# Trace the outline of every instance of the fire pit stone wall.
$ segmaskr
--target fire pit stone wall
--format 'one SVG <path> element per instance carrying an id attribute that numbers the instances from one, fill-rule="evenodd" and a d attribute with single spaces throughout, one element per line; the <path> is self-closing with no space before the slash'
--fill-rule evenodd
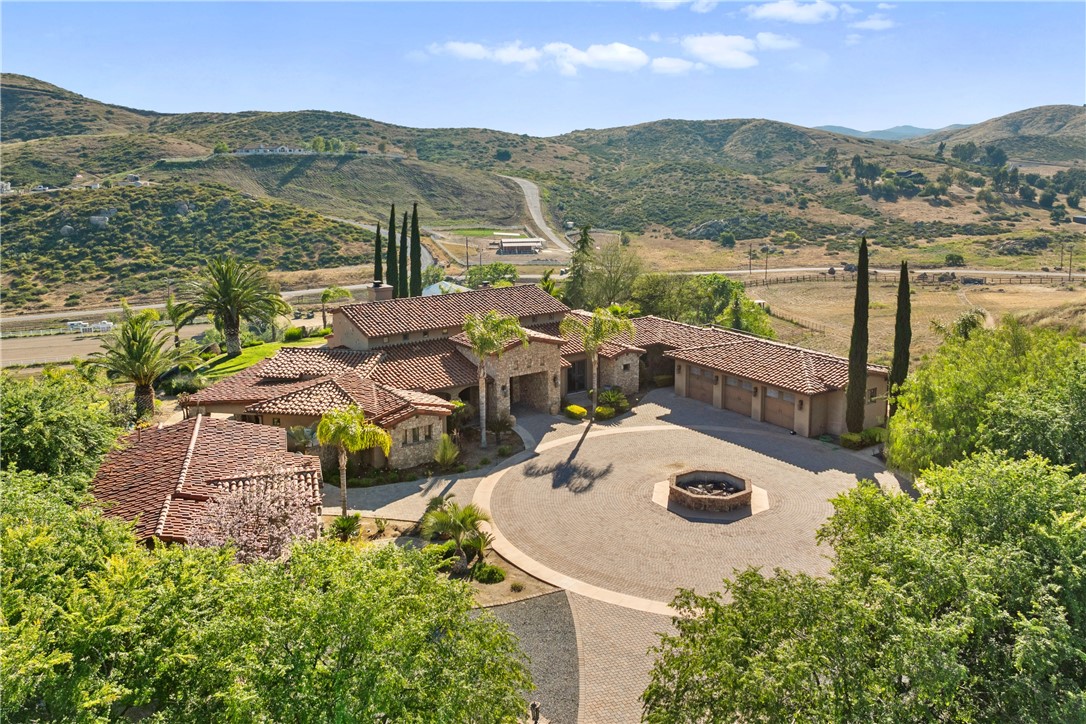
<path id="1" fill-rule="evenodd" d="M 689 469 L 670 475 L 669 494 L 669 502 L 682 506 L 690 510 L 714 512 L 728 512 L 751 505 L 751 486 L 747 480 L 723 471 Z M 706 484 L 711 487 L 718 487 L 722 484 L 729 485 L 738 492 L 708 494 L 692 489 L 700 484 Z"/>

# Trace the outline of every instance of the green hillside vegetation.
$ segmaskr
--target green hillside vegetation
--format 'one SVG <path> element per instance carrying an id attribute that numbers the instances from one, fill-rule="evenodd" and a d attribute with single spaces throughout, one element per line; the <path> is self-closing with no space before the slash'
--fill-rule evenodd
<path id="1" fill-rule="evenodd" d="M 0 102 L 3 108 L 4 140 L 11 141 L 82 134 L 145 132 L 156 113 L 101 103 L 36 79 L 5 72 L 0 80 Z"/>
<path id="2" fill-rule="evenodd" d="M 5 310 L 42 307 L 46 301 L 78 301 L 84 296 L 102 297 L 106 300 L 154 292 L 165 294 L 167 279 L 179 279 L 215 254 L 230 253 L 258 261 L 271 269 L 287 271 L 365 264 L 372 261 L 372 233 L 351 225 L 326 219 L 313 212 L 286 203 L 254 199 L 226 187 L 186 184 L 161 185 L 27 195 L 6 199 L 0 212 L 5 239 L 2 267 Z"/>
<path id="3" fill-rule="evenodd" d="M 126 171 L 138 170 L 163 158 L 182 158 L 207 156 L 212 150 L 192 142 L 170 137 L 141 134 L 111 134 L 66 136 L 3 144 L 4 161 L 0 176 L 18 187 L 81 185 L 113 175 L 121 176 Z"/>
<path id="4" fill-rule="evenodd" d="M 424 223 L 482 222 L 500 225 L 516 223 L 523 213 L 523 198 L 512 182 L 477 171 L 404 159 L 352 154 L 310 156 L 215 156 L 205 160 L 181 162 L 160 162 L 145 170 L 151 178 L 192 182 L 212 182 L 224 184 L 256 196 L 278 198 L 334 216 L 377 221 L 387 213 L 388 203 L 395 199 L 418 199 Z"/>
<path id="5" fill-rule="evenodd" d="M 812 246 L 806 259 L 818 264 L 852 248 L 856 235 L 866 233 L 873 246 L 915 250 L 909 258 L 920 264 L 940 264 L 947 253 L 961 253 L 969 263 L 996 256 L 994 266 L 1024 266 L 1062 236 L 1049 227 L 1069 224 L 1070 209 L 1079 208 L 1082 183 L 1076 177 L 1064 183 L 1001 167 L 1021 155 L 1043 162 L 1083 157 L 1083 110 L 1072 106 L 1038 107 L 966 128 L 950 129 L 902 143 L 847 136 L 760 119 L 698 121 L 664 120 L 621 128 L 580 130 L 546 139 L 482 129 L 414 129 L 327 111 L 155 114 L 108 106 L 32 79 L 4 75 L 5 91 L 16 99 L 2 108 L 6 139 L 31 138 L 51 130 L 72 135 L 4 144 L 3 178 L 22 188 L 118 177 L 133 171 L 157 182 L 221 184 L 259 198 L 279 199 L 334 217 L 372 223 L 382 220 L 392 199 L 418 199 L 424 225 L 465 223 L 501 226 L 522 223 L 526 217 L 520 189 L 495 174 L 528 177 L 540 185 L 545 209 L 555 227 L 588 225 L 634 235 L 636 244 L 651 244 L 651 236 L 719 242 L 724 250 L 742 241 L 797 251 Z M 317 137 L 341 140 L 351 152 L 305 156 L 239 157 L 210 151 L 255 143 L 305 145 Z M 698 255 L 672 244 L 670 268 L 697 268 Z M 972 146 L 972 156 L 951 153 L 959 143 Z M 940 156 L 939 138 L 948 139 Z"/>
<path id="6" fill-rule="evenodd" d="M 1054 105 L 1032 108 L 1005 115 L 960 129 L 938 131 L 929 135 L 907 140 L 907 144 L 934 149 L 941 142 L 945 142 L 948 149 L 959 143 L 973 142 L 979 146 L 997 145 L 1014 158 L 1056 163 L 1083 163 L 1086 159 L 1086 107 L 1070 105 Z"/>

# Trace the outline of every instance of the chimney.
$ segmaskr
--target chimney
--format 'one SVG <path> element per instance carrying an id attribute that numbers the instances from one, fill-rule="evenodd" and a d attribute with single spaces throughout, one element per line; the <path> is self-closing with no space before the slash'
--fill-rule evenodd
<path id="1" fill-rule="evenodd" d="M 366 291 L 366 301 L 371 302 L 388 300 L 393 298 L 393 290 L 392 286 L 378 281 L 374 281 L 371 286 Z"/>

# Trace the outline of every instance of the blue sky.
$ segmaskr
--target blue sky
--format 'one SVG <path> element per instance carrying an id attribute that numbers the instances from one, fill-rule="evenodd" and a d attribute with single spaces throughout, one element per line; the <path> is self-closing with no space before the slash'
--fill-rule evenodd
<path id="1" fill-rule="evenodd" d="M 101 101 L 165 112 L 317 109 L 349 112 L 387 122 L 424 127 L 485 127 L 540 136 L 671 118 L 692 119 L 762 117 L 810 126 L 832 124 L 869 130 L 904 124 L 930 127 L 976 122 L 1034 105 L 1086 102 L 1086 3 L 952 2 L 839 3 L 828 0 L 723 3 L 693 2 L 518 3 L 2 3 L 2 70 L 31 75 Z"/>

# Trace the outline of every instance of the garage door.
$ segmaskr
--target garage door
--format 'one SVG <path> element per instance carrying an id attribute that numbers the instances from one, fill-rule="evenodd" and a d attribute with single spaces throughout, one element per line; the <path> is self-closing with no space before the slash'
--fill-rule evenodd
<path id="1" fill-rule="evenodd" d="M 687 396 L 693 399 L 713 405 L 714 371 L 701 368 L 691 365 L 688 367 L 687 388 Z"/>
<path id="2" fill-rule="evenodd" d="M 752 383 L 732 376 L 726 376 L 724 403 L 724 408 L 750 417 L 752 407 Z"/>
<path id="3" fill-rule="evenodd" d="M 794 394 L 773 388 L 766 388 L 764 402 L 764 421 L 792 430 L 794 427 L 795 403 Z"/>

